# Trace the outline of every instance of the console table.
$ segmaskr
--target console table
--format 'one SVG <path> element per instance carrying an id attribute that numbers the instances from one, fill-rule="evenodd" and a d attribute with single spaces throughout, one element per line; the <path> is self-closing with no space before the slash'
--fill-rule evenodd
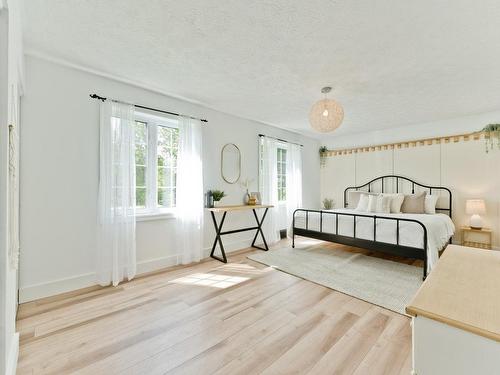
<path id="1" fill-rule="evenodd" d="M 237 205 L 233 206 L 227 206 L 208 208 L 211 214 L 216 233 L 216 236 L 210 254 L 211 257 L 222 262 L 227 263 L 227 259 L 223 245 L 221 236 L 247 231 L 256 230 L 256 232 L 253 240 L 251 246 L 258 249 L 267 251 L 269 249 L 262 229 L 262 225 L 269 209 L 273 207 L 272 205 Z M 252 210 L 254 216 L 257 224 L 257 226 L 224 231 L 222 229 L 227 213 L 233 211 L 243 211 L 245 210 Z M 265 247 L 264 248 L 254 245 L 260 232 Z M 222 258 L 214 255 L 217 244 L 218 243 L 222 254 Z M 223 213 L 220 223 L 218 224 L 214 213 Z M 261 219 L 259 220 L 256 210 L 265 209 Z"/>

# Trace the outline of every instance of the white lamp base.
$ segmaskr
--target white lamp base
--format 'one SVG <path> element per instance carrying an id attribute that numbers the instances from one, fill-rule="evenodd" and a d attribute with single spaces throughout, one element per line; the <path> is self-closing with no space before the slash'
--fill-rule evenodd
<path id="1" fill-rule="evenodd" d="M 474 229 L 481 229 L 483 226 L 483 221 L 479 214 L 475 214 L 471 216 L 470 221 L 470 227 Z"/>

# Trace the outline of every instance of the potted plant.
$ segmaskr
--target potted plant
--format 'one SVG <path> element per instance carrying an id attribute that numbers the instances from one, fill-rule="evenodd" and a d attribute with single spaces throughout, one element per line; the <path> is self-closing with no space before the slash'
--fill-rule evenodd
<path id="1" fill-rule="evenodd" d="M 323 167 L 326 165 L 326 159 L 328 150 L 326 146 L 321 146 L 319 150 L 320 158 L 320 166 Z"/>
<path id="2" fill-rule="evenodd" d="M 495 142 L 494 139 L 496 139 L 496 144 L 498 149 L 500 150 L 500 124 L 490 124 L 485 127 L 481 130 L 486 134 L 485 139 L 486 153 L 490 152 L 488 151 L 494 149 Z"/>
<path id="3" fill-rule="evenodd" d="M 212 195 L 214 203 L 214 207 L 220 207 L 220 202 L 222 198 L 226 196 L 227 195 L 223 192 L 225 191 L 216 190 L 212 190 Z"/>
<path id="4" fill-rule="evenodd" d="M 325 210 L 330 210 L 332 209 L 334 205 L 334 201 L 333 199 L 325 198 L 323 200 L 323 206 Z"/>

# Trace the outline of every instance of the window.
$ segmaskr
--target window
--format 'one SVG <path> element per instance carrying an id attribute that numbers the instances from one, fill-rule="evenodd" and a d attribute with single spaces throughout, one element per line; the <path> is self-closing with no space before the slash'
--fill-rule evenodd
<path id="1" fill-rule="evenodd" d="M 136 183 L 136 207 L 139 213 L 152 213 L 165 211 L 176 207 L 176 186 L 178 143 L 178 128 L 176 120 L 168 118 L 136 113 L 135 143 Z"/>
<path id="2" fill-rule="evenodd" d="M 146 208 L 146 177 L 148 154 L 147 155 L 148 147 L 148 140 L 147 123 L 140 121 L 136 121 L 135 134 L 135 152 L 136 174 L 136 208 Z"/>
<path id="3" fill-rule="evenodd" d="M 176 207 L 176 176 L 178 144 L 178 129 L 159 125 L 157 133 L 158 134 L 157 141 L 157 204 L 161 207 Z"/>
<path id="4" fill-rule="evenodd" d="M 277 173 L 278 201 L 282 202 L 286 200 L 286 171 L 287 167 L 286 162 L 286 156 L 287 150 L 283 148 L 277 147 Z"/>

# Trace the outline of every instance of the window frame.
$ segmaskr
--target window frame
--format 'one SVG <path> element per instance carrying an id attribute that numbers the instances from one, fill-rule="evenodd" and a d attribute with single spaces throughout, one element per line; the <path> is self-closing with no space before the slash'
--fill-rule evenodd
<path id="1" fill-rule="evenodd" d="M 279 143 L 276 148 L 277 152 L 276 157 L 276 165 L 277 187 L 277 195 L 279 204 L 285 204 L 287 200 L 287 157 L 288 149 L 285 144 Z M 285 185 L 280 187 L 280 177 L 284 177 Z M 280 190 L 281 188 L 284 198 L 285 199 L 280 199 Z M 278 167 L 281 163 L 281 174 L 279 173 L 279 169 Z M 281 156 L 282 156 L 281 160 L 279 159 L 280 151 L 281 149 Z M 284 161 L 283 158 L 283 151 L 284 153 Z"/>
<path id="2" fill-rule="evenodd" d="M 159 207 L 157 202 L 158 186 L 158 149 L 158 127 L 161 126 L 170 128 L 179 129 L 178 120 L 176 116 L 160 116 L 140 111 L 135 111 L 134 121 L 146 123 L 147 146 L 145 183 L 146 187 L 146 203 L 145 207 L 136 207 L 136 213 L 137 221 L 153 220 L 158 218 L 175 218 L 176 207 Z"/>

